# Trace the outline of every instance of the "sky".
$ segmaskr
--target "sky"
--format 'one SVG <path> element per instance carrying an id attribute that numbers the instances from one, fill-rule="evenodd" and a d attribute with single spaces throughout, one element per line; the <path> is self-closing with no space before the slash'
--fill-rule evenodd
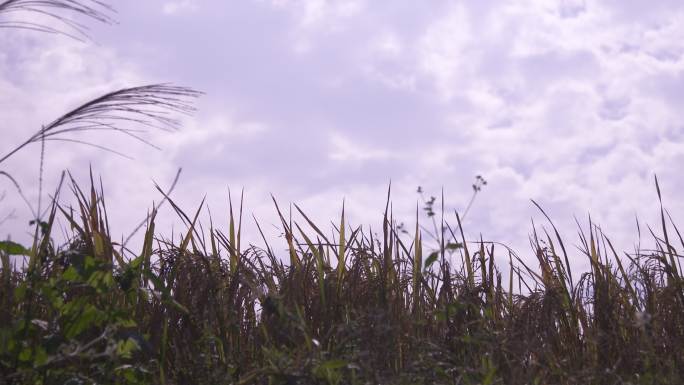
<path id="1" fill-rule="evenodd" d="M 116 9 L 114 26 L 86 22 L 92 41 L 86 42 L 40 33 L 0 28 L 0 153 L 4 153 L 62 113 L 107 91 L 143 84 L 170 82 L 203 91 L 195 115 L 182 117 L 183 127 L 176 133 L 152 130 L 144 137 L 160 147 L 160 151 L 122 136 L 98 134 L 87 138 L 128 154 L 133 160 L 74 144 L 52 142 L 46 146 L 44 190 L 55 189 L 61 170 L 67 169 L 85 186 L 90 165 L 103 182 L 114 237 L 127 235 L 161 197 L 153 185 L 169 186 L 179 168 L 184 169 L 172 198 L 189 213 L 194 213 L 205 195 L 215 226 L 227 228 L 228 188 L 235 202 L 244 187 L 246 236 L 256 244 L 252 213 L 270 234 L 277 235 L 277 217 L 270 194 L 285 208 L 293 201 L 324 226 L 338 221 L 343 199 L 348 222 L 380 230 L 388 186 L 391 180 L 394 218 L 413 229 L 417 204 L 423 206 L 415 189 L 421 185 L 427 197 L 444 193 L 447 221 L 454 223 L 454 209 L 462 214 L 472 195 L 476 174 L 487 179 L 463 224 L 470 239 L 482 238 L 507 244 L 527 259 L 533 258 L 528 241 L 533 221 L 539 228 L 547 222 L 530 200 L 538 202 L 555 222 L 568 246 L 579 245 L 577 219 L 586 233 L 589 214 L 620 250 L 632 251 L 638 240 L 636 218 L 642 222 L 642 244 L 648 244 L 646 224 L 659 227 L 659 210 L 653 175 L 658 175 L 665 205 L 676 222 L 684 217 L 684 201 L 676 199 L 684 184 L 680 168 L 684 161 L 684 4 L 679 0 L 480 0 L 476 1 L 260 0 L 225 1 L 219 0 L 144 1 L 122 0 L 111 3 Z M 30 215 L 8 180 L 0 180 L 0 221 L 1 237 L 25 238 Z M 32 203 L 38 200 L 40 145 L 24 149 L 0 166 L 15 177 Z M 159 232 L 181 233 L 183 227 L 168 206 L 159 216 Z M 573 251 L 575 267 L 586 268 L 586 261 Z M 430 228 L 430 222 L 421 213 L 420 222 Z"/>

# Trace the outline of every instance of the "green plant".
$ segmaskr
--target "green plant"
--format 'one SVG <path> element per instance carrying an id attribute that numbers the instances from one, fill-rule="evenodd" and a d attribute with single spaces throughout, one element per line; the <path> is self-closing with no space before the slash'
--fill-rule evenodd
<path id="1" fill-rule="evenodd" d="M 662 209 L 662 235 L 654 235 L 655 248 L 619 256 L 606 236 L 592 222 L 580 238 L 583 254 L 592 268 L 575 279 L 567 262 L 572 259 L 551 222 L 554 237 L 533 231 L 533 255 L 540 267 L 534 269 L 510 249 L 486 242 L 466 240 L 459 226 L 444 225 L 451 237 L 458 240 L 459 247 L 424 252 L 419 224 L 414 235 L 402 236 L 390 210 L 383 216 L 383 235 L 377 240 L 372 232 L 348 226 L 342 213 L 331 238 L 298 207 L 299 219 L 289 220 L 276 205 L 286 239 L 286 264 L 267 241 L 261 248 L 241 241 L 242 203 L 237 214 L 231 208 L 227 233 L 210 226 L 205 234 L 198 220 L 203 204 L 190 216 L 167 197 L 188 228 L 182 239 L 170 240 L 154 233 L 155 212 L 148 218 L 142 251 L 126 255 L 109 236 L 104 199 L 93 188 L 85 195 L 71 179 L 79 203 L 74 213 L 55 203 L 37 247 L 26 248 L 10 242 L 1 243 L 0 335 L 6 347 L 0 354 L 0 373 L 15 382 L 52 382 L 79 377 L 85 382 L 247 384 L 435 383 L 444 384 L 592 383 L 676 384 L 682 381 L 684 288 L 675 246 L 670 242 L 672 230 L 684 247 L 676 226 Z M 53 246 L 50 236 L 56 215 L 64 217 L 75 232 L 66 247 Z M 9 254 L 29 254 L 30 262 L 23 271 L 9 266 Z M 508 280 L 503 280 L 497 251 L 503 251 L 509 270 Z"/>

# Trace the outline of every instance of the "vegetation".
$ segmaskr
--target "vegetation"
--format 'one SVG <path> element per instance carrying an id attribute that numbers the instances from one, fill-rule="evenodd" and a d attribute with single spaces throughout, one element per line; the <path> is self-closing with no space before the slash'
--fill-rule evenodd
<path id="1" fill-rule="evenodd" d="M 149 217 L 143 249 L 134 253 L 111 240 L 104 197 L 92 187 L 86 194 L 71 180 L 79 205 L 71 210 L 54 203 L 43 232 L 29 249 L 8 241 L 0 243 L 0 377 L 9 383 L 309 384 L 420 383 L 467 384 L 579 384 L 678 384 L 684 377 L 684 294 L 679 257 L 663 218 L 662 235 L 653 234 L 656 249 L 619 256 L 595 225 L 581 235 L 582 257 L 590 261 L 591 271 L 573 278 L 564 245 L 558 234 L 531 237 L 539 269 L 531 269 L 509 249 L 484 242 L 465 242 L 458 218 L 455 228 L 444 222 L 439 250 L 424 254 L 422 230 L 417 226 L 411 237 L 402 236 L 389 210 L 383 218 L 381 235 L 346 225 L 344 211 L 331 235 L 327 235 L 296 206 L 300 221 L 287 220 L 276 204 L 286 241 L 285 264 L 267 241 L 262 247 L 241 244 L 242 205 L 235 216 L 232 209 L 227 233 L 209 226 L 208 231 L 196 221 L 202 206 L 190 217 L 169 200 L 189 229 L 182 239 L 168 239 L 154 233 L 155 212 Z M 74 237 L 60 248 L 50 238 L 56 216 L 63 216 L 71 225 Z M 28 262 L 21 268 L 12 265 L 10 255 L 28 255 Z M 684 247 L 680 234 L 674 227 L 678 242 Z"/>
<path id="2" fill-rule="evenodd" d="M 661 234 L 651 231 L 655 248 L 620 255 L 598 227 L 590 223 L 586 232 L 580 231 L 578 254 L 570 254 L 549 218 L 551 232 L 532 233 L 531 246 L 537 269 L 502 244 L 466 241 L 458 213 L 450 224 L 434 198 L 423 201 L 433 232 L 420 227 L 417 206 L 415 227 L 409 230 L 393 218 L 389 193 L 379 233 L 346 224 L 344 210 L 331 231 L 320 228 L 295 204 L 295 213 L 283 213 L 274 199 L 285 242 L 282 254 L 262 235 L 262 246 L 242 242 L 242 198 L 235 211 L 231 200 L 228 230 L 220 230 L 197 221 L 204 205 L 188 216 L 162 189 L 158 189 L 188 227 L 183 237 L 170 239 L 154 231 L 158 205 L 146 218 L 143 248 L 135 251 L 112 239 L 102 185 L 83 190 L 69 174 L 67 182 L 76 201 L 75 207 L 65 207 L 60 200 L 65 174 L 45 213 L 33 209 L 35 233 L 31 246 L 0 240 L 0 384 L 512 384 L 680 384 L 684 378 L 684 283 L 678 247 L 684 248 L 684 239 L 661 203 Z M 0 163 L 30 144 L 60 139 L 74 141 L 72 134 L 82 131 L 110 130 L 142 140 L 128 125 L 174 127 L 167 112 L 191 113 L 190 100 L 199 94 L 187 88 L 161 85 L 122 89 L 91 101 L 38 130 L 23 143 L 7 150 Z M 0 0 L 0 16 L 13 12 L 35 12 L 56 20 L 70 32 L 33 21 L 0 21 L 0 27 L 25 28 L 77 37 L 85 35 L 83 27 L 59 15 L 64 9 L 108 23 L 107 6 L 97 1 L 45 0 Z M 61 244 L 52 235 L 58 216 L 70 224 L 71 235 Z M 591 270 L 580 273 L 570 268 L 570 260 L 586 258 Z M 473 198 L 486 182 L 479 176 L 473 186 Z M 0 171 L 0 176 L 22 191 L 8 172 Z M 436 241 L 434 249 L 424 246 L 424 234 Z"/>

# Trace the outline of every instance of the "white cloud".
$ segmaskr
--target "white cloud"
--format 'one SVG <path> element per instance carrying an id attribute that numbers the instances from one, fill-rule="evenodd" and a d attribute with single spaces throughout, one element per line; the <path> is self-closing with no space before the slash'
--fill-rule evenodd
<path id="1" fill-rule="evenodd" d="M 180 12 L 192 12 L 198 10 L 198 3 L 194 0 L 181 0 L 179 1 L 170 1 L 165 3 L 162 8 L 163 13 L 168 15 L 172 15 L 176 14 Z"/>
<path id="2" fill-rule="evenodd" d="M 391 152 L 381 148 L 375 148 L 371 146 L 362 144 L 353 140 L 339 132 L 334 132 L 330 137 L 330 142 L 331 148 L 329 151 L 329 158 L 336 161 L 347 162 L 354 162 L 361 163 L 374 160 L 387 160 L 392 158 Z"/>
<path id="3" fill-rule="evenodd" d="M 365 0 L 271 0 L 270 2 L 275 8 L 287 11 L 295 21 L 295 26 L 292 32 L 292 50 L 300 54 L 306 54 L 315 48 L 317 40 L 324 36 L 339 34 L 349 30 L 349 21 L 361 16 L 367 5 Z"/>
<path id="4" fill-rule="evenodd" d="M 341 19 L 353 17 L 363 10 L 365 6 L 365 0 L 272 0 L 271 2 L 274 6 L 291 10 L 296 16 L 301 27 L 323 27 L 328 28 L 334 25 Z"/>
<path id="5" fill-rule="evenodd" d="M 436 86 L 443 97 L 448 100 L 460 89 L 464 87 L 473 71 L 472 65 L 476 62 L 474 57 L 478 53 L 473 47 L 476 43 L 472 32 L 467 8 L 461 2 L 446 12 L 445 16 L 431 24 L 420 40 L 417 56 L 420 64 L 420 69 L 434 79 Z"/>
<path id="6" fill-rule="evenodd" d="M 583 0 L 533 1 L 440 2 L 430 7 L 410 3 L 318 0 L 298 1 L 281 0 L 253 5 L 214 4 L 212 16 L 194 22 L 202 38 L 164 34 L 166 55 L 148 54 L 130 61 L 118 56 L 126 41 L 114 51 L 93 47 L 40 45 L 21 47 L 10 38 L 0 44 L 0 114 L 14 122 L 27 120 L 32 128 L 76 102 L 125 80 L 136 80 L 143 75 L 133 63 L 144 63 L 148 75 L 171 74 L 215 88 L 207 97 L 215 102 L 180 134 L 158 138 L 165 153 L 140 154 L 147 164 L 127 163 L 132 181 L 116 181 L 111 201 L 126 201 L 139 212 L 155 197 L 148 179 L 169 180 L 178 164 L 188 170 L 178 200 L 194 204 L 206 192 L 213 196 L 212 211 L 225 197 L 225 185 L 246 185 L 251 207 L 263 218 L 272 218 L 268 192 L 274 192 L 283 201 L 304 202 L 326 220 L 336 216 L 341 195 L 362 223 L 373 221 L 382 208 L 387 180 L 394 180 L 397 217 L 412 221 L 417 183 L 434 192 L 445 184 L 449 203 L 460 210 L 469 197 L 470 177 L 481 172 L 489 181 L 468 218 L 469 230 L 510 244 L 526 255 L 530 216 L 541 223 L 530 197 L 541 203 L 569 238 L 566 247 L 576 243 L 573 215 L 583 220 L 588 210 L 621 249 L 629 248 L 635 237 L 634 214 L 653 224 L 655 193 L 651 175 L 658 172 L 667 204 L 675 218 L 684 218 L 684 204 L 673 199 L 684 183 L 676 167 L 684 158 L 684 113 L 681 109 L 684 81 L 684 16 L 681 3 L 641 5 L 631 2 Z M 84 164 L 98 153 L 51 149 L 58 152 L 57 165 Z M 227 26 L 221 12 L 235 16 L 241 39 L 226 40 L 230 33 L 216 34 Z M 35 175 L 35 163 L 28 154 L 17 165 L 25 165 L 28 184 Z M 114 174 L 120 160 L 107 158 L 101 170 Z M 19 130 L 10 130 L 12 138 L 21 138 Z M 307 55 L 291 55 L 293 48 Z M 333 133 L 319 127 L 336 127 Z M 147 36 L 142 29 L 135 36 Z"/>
<path id="7" fill-rule="evenodd" d="M 383 56 L 390 57 L 398 57 L 402 53 L 403 49 L 403 45 L 398 36 L 394 33 L 389 31 L 385 31 L 380 33 L 377 37 L 371 40 L 371 44 L 372 50 Z"/>
<path id="8" fill-rule="evenodd" d="M 613 9 L 597 2 L 581 1 L 538 2 L 520 1 L 495 6 L 475 21 L 476 12 L 466 3 L 460 3 L 427 24 L 421 37 L 405 42 L 396 61 L 411 62 L 406 53 L 414 56 L 412 68 L 376 64 L 368 74 L 393 87 L 384 79 L 400 76 L 414 79 L 412 84 L 424 84 L 425 80 L 434 81 L 436 98 L 443 103 L 458 144 L 442 143 L 442 149 L 428 151 L 441 165 L 457 164 L 467 157 L 476 157 L 485 168 L 482 172 L 493 181 L 484 195 L 493 194 L 494 199 L 485 203 L 479 218 L 486 224 L 490 215 L 505 219 L 491 219 L 497 234 L 524 248 L 527 229 L 520 225 L 522 211 L 511 206 L 497 207 L 497 196 L 514 194 L 520 205 L 526 205 L 526 198 L 536 198 L 561 216 L 566 233 L 573 235 L 572 213 L 581 216 L 587 211 L 594 213 L 594 219 L 601 219 L 608 234 L 617 234 L 618 243 L 628 246 L 634 234 L 633 217 L 635 213 L 652 218 L 648 211 L 653 200 L 652 175 L 675 161 L 663 159 L 664 147 L 669 157 L 677 158 L 684 147 L 671 139 L 684 134 L 681 122 L 684 115 L 660 92 L 682 72 L 681 26 L 683 18 L 680 10 L 659 16 L 658 22 L 638 23 L 618 17 Z M 683 211 L 684 205 L 670 201 L 674 210 Z M 508 184 L 499 185 L 496 178 L 508 178 Z M 505 236 L 509 225 L 515 235 Z M 469 148 L 467 155 L 459 150 Z M 505 190 L 494 190 L 497 184 Z M 679 184 L 675 178 L 668 183 Z"/>

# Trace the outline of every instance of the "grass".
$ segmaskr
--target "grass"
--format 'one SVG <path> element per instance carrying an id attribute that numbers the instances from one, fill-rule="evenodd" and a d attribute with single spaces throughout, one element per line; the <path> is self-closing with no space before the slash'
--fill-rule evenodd
<path id="1" fill-rule="evenodd" d="M 444 221 L 437 251 L 423 250 L 423 231 L 418 225 L 409 236 L 401 232 L 389 208 L 382 219 L 381 236 L 347 224 L 343 211 L 331 233 L 322 230 L 295 206 L 298 217 L 292 221 L 275 205 L 285 236 L 285 253 L 280 256 L 265 239 L 261 247 L 241 242 L 242 207 L 232 207 L 227 232 L 197 223 L 202 206 L 190 216 L 168 199 L 189 230 L 182 239 L 170 240 L 154 232 L 155 212 L 148 218 L 142 251 L 128 252 L 110 238 L 105 199 L 94 187 L 84 193 L 72 179 L 70 186 L 79 206 L 69 209 L 54 203 L 43 231 L 30 248 L 9 242 L 0 243 L 2 261 L 0 298 L 0 377 L 9 383 L 29 383 L 294 384 L 436 383 L 441 384 L 680 384 L 684 376 L 684 290 L 677 248 L 684 245 L 679 232 L 663 209 L 661 234 L 652 233 L 655 249 L 620 255 L 594 224 L 580 235 L 581 255 L 568 255 L 558 232 L 531 235 L 538 268 L 531 268 L 511 250 L 486 242 L 465 242 L 458 215 L 454 227 Z M 49 236 L 58 215 L 70 223 L 74 236 L 59 248 Z M 592 269 L 574 278 L 568 260 L 586 257 Z M 28 255 L 24 268 L 12 267 L 9 255 Z"/>

